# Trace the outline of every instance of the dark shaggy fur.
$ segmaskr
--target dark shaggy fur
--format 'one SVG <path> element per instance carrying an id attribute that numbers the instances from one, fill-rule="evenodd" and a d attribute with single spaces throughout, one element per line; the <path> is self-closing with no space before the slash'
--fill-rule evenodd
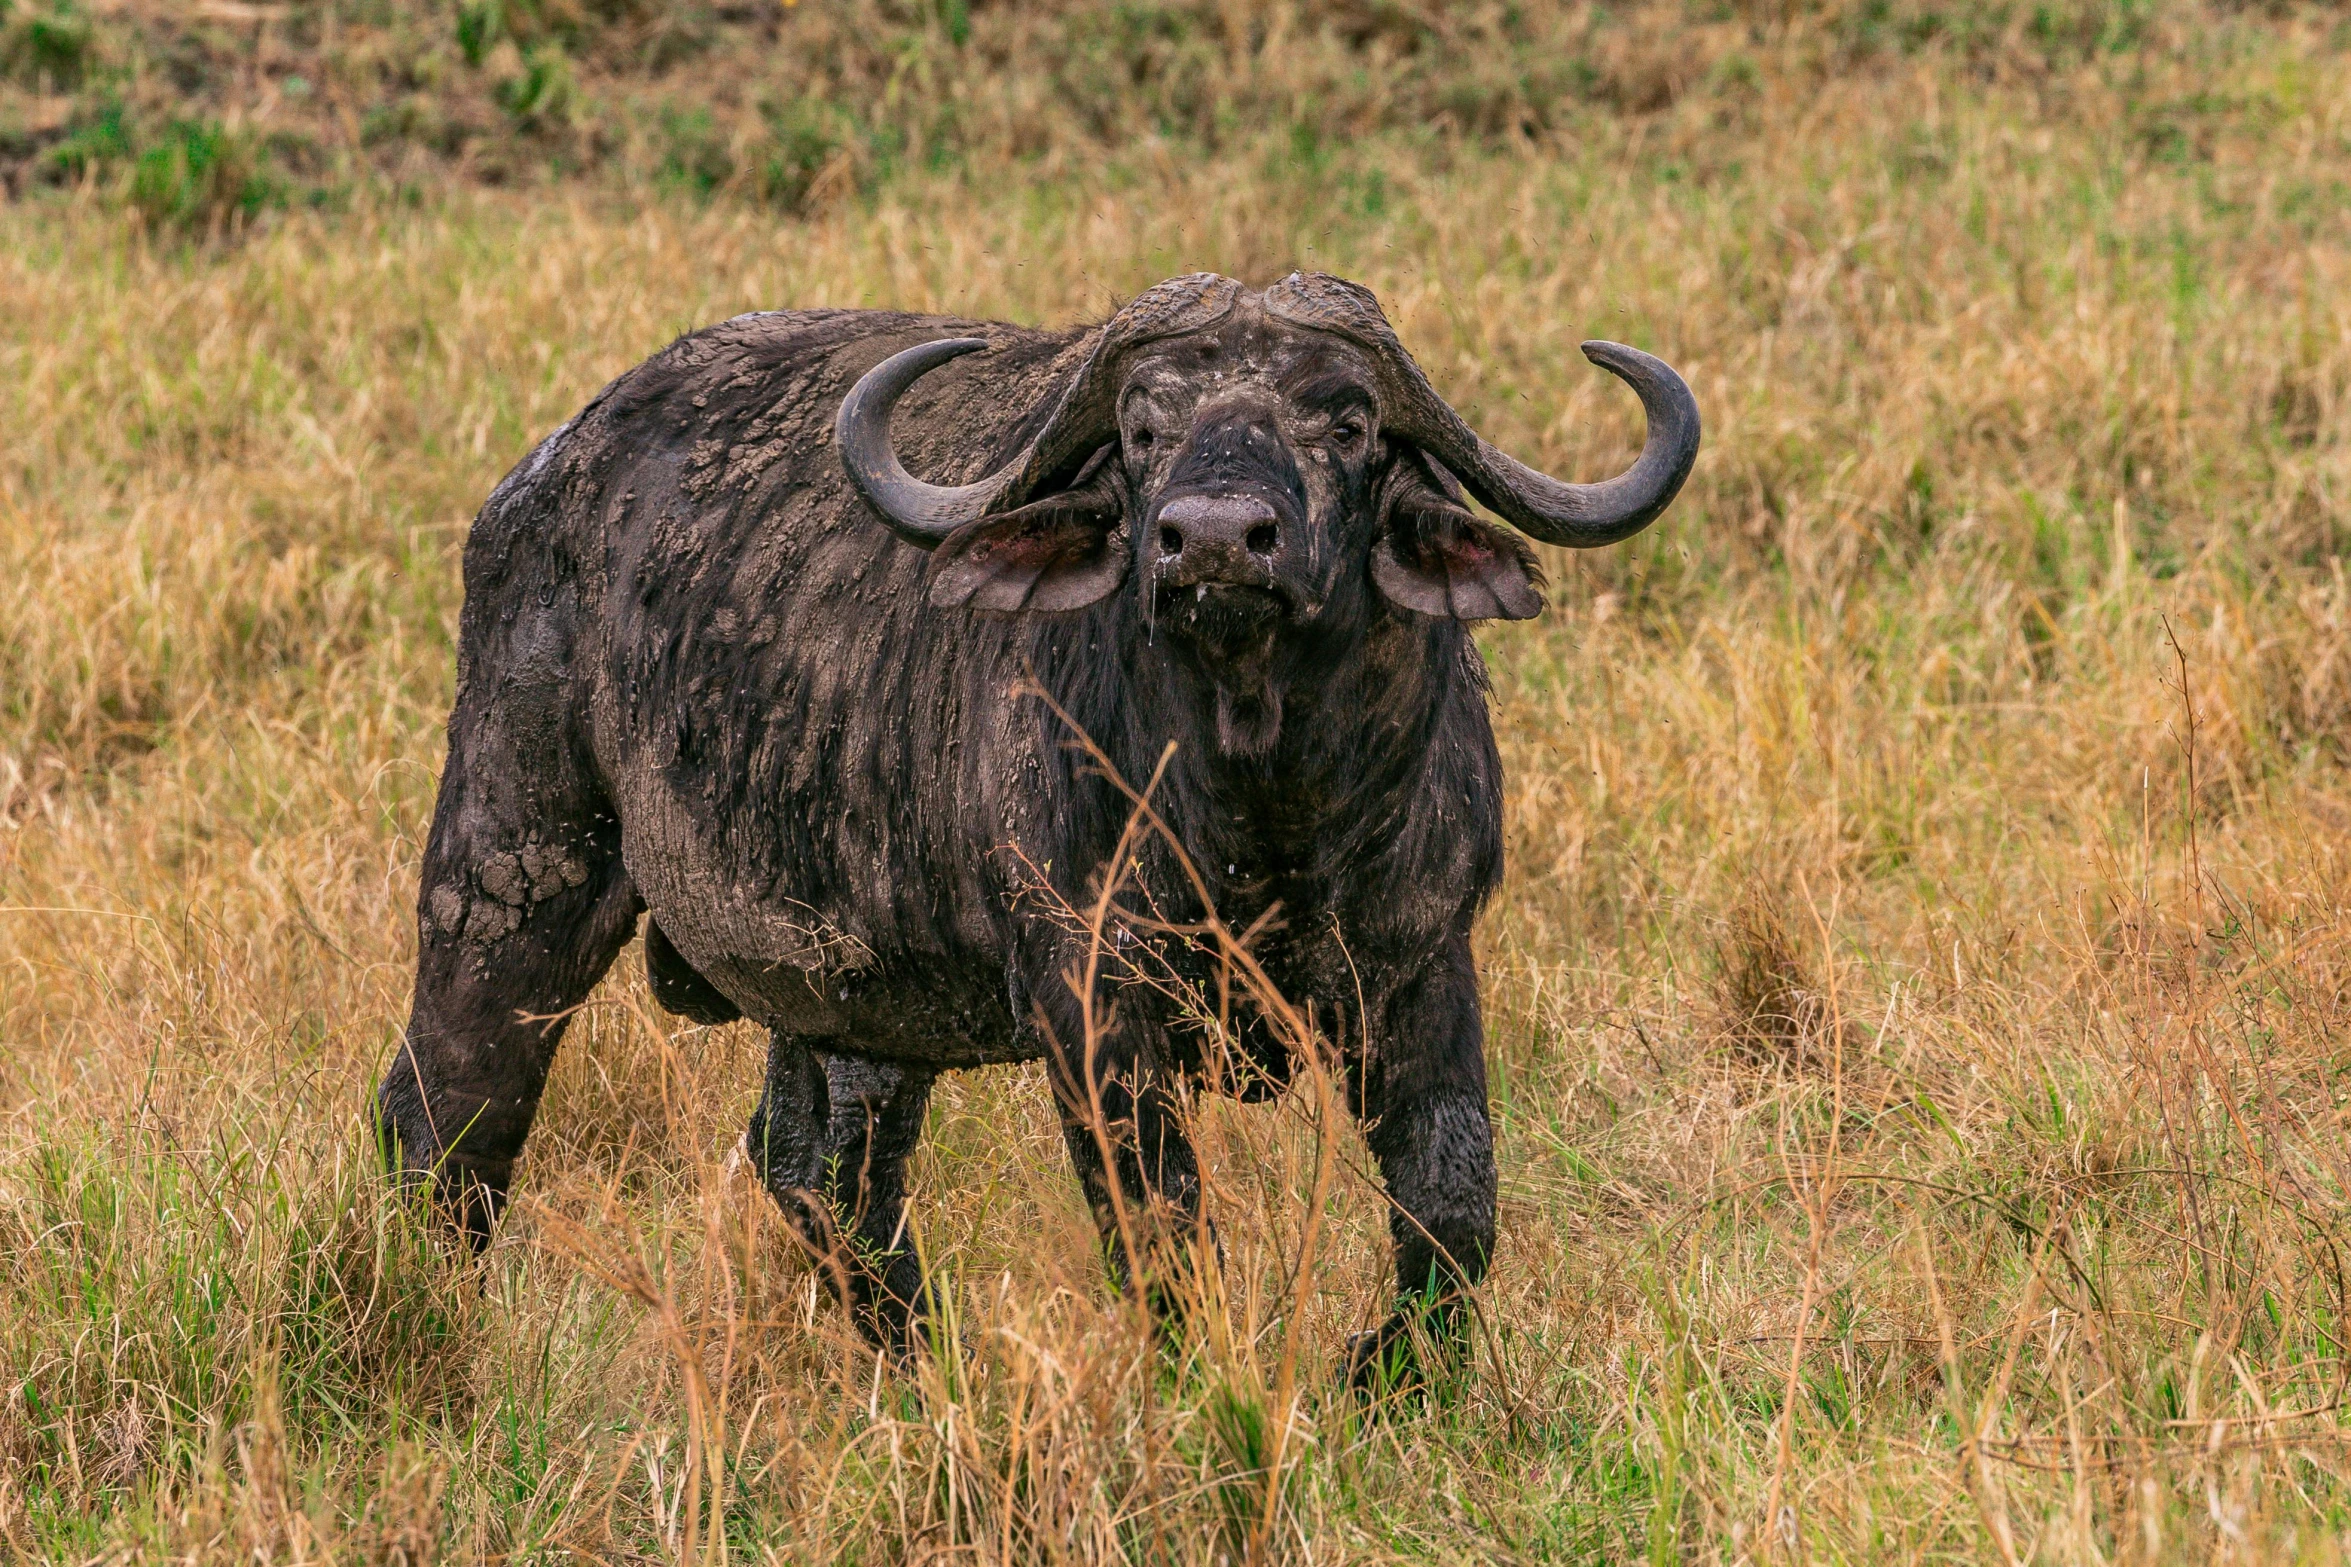
<path id="1" fill-rule="evenodd" d="M 1017 541 L 982 531 L 931 556 L 892 537 L 844 476 L 830 427 L 850 385 L 892 352 L 953 333 L 993 345 L 924 379 L 899 410 L 896 439 L 914 473 L 975 480 L 1024 447 L 1091 336 L 858 310 L 750 314 L 686 337 L 608 387 L 499 485 L 472 529 L 447 766 L 423 868 L 414 1015 L 379 1102 L 403 1168 L 436 1174 L 478 1240 L 496 1216 L 564 1025 L 650 911 L 645 952 L 656 997 L 693 1019 L 754 1018 L 773 1032 L 768 1083 L 748 1138 L 764 1177 L 813 1244 L 835 1248 L 861 1321 L 883 1342 L 902 1343 L 924 1295 L 902 1235 L 903 1172 L 935 1073 L 1061 1053 L 1083 1039 L 1068 972 L 1084 944 L 1039 885 L 1082 907 L 1129 815 L 1127 800 L 1084 762 L 1030 677 L 1138 784 L 1177 747 L 1155 799 L 1235 930 L 1280 907 L 1258 950 L 1273 979 L 1332 1039 L 1387 1187 L 1403 1300 L 1448 1322 L 1493 1245 L 1495 1183 L 1471 925 L 1502 871 L 1501 780 L 1480 659 L 1463 624 L 1443 613 L 1445 573 L 1472 570 L 1530 613 L 1535 579 L 1523 546 L 1456 510 L 1447 478 L 1384 436 L 1354 348 L 1250 313 L 1137 360 L 1114 440 L 1060 486 L 1092 485 L 1111 590 L 1059 615 L 933 607 L 931 575 Z M 1198 1172 L 1172 1108 L 1179 1075 L 1202 1070 L 1200 1039 L 1156 993 L 1128 987 L 1097 1053 L 1107 1127 L 1094 1126 L 1074 1060 L 1057 1070 L 1072 1158 L 1114 1247 L 1113 1190 L 1179 1235 L 1198 1208 Z M 1281 532 L 1186 569 L 1155 521 L 1179 494 L 1258 496 Z M 1170 853 L 1148 849 L 1133 902 L 1180 920 L 1202 912 Z M 1404 1309 L 1355 1351 L 1366 1368 L 1406 1341 Z M 1288 1064 L 1258 1037 L 1262 1086 Z M 1207 981 L 1205 959 L 1171 947 L 1174 966 Z"/>

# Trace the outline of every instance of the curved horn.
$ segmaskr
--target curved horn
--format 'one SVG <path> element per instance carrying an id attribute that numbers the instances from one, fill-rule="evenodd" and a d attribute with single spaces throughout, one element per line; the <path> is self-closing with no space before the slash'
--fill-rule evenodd
<path id="1" fill-rule="evenodd" d="M 1485 442 L 1429 390 L 1442 418 L 1400 421 L 1400 432 L 1437 454 L 1482 502 L 1517 528 L 1546 543 L 1586 549 L 1615 543 L 1643 529 L 1670 505 L 1692 469 L 1701 440 L 1701 420 L 1694 397 L 1681 377 L 1662 360 L 1626 345 L 1596 340 L 1581 344 L 1587 358 L 1629 384 L 1640 396 L 1648 425 L 1643 451 L 1632 467 L 1614 478 L 1593 485 L 1560 481 L 1531 468 Z"/>
<path id="2" fill-rule="evenodd" d="M 950 338 L 917 345 L 891 356 L 862 377 L 841 404 L 836 423 L 836 445 L 852 482 L 899 537 L 926 550 L 934 547 L 957 528 L 981 516 L 1021 470 L 1018 460 L 978 483 L 953 487 L 936 486 L 916 479 L 902 465 L 890 441 L 890 419 L 898 400 L 917 379 L 950 360 L 990 346 L 979 338 Z"/>
<path id="3" fill-rule="evenodd" d="M 1562 482 L 1528 467 L 1481 439 L 1436 392 L 1393 331 L 1370 291 L 1343 280 L 1319 274 L 1294 274 L 1267 291 L 1268 309 L 1302 325 L 1340 334 L 1371 350 L 1387 396 L 1387 426 L 1443 462 L 1482 503 L 1525 533 L 1548 543 L 1584 549 L 1614 543 L 1644 528 L 1671 503 L 1691 470 L 1701 440 L 1701 418 L 1688 386 L 1670 366 L 1650 355 L 1620 344 L 1593 340 L 1582 345 L 1586 356 L 1632 386 L 1642 399 L 1648 426 L 1643 452 L 1630 470 L 1598 485 Z"/>
<path id="4" fill-rule="evenodd" d="M 900 538 L 928 551 L 950 533 L 988 513 L 1012 509 L 1115 434 L 1116 372 L 1127 351 L 1156 339 L 1210 327 L 1230 313 L 1244 289 L 1232 279 L 1204 273 L 1174 278 L 1143 291 L 1083 343 L 1083 357 L 1061 387 L 1050 414 L 1027 445 L 993 474 L 972 484 L 944 488 L 912 478 L 896 455 L 889 436 L 891 415 L 899 399 L 923 375 L 957 357 L 990 346 L 986 340 L 962 336 L 920 344 L 890 356 L 865 374 L 842 402 L 836 421 L 836 446 L 852 482 Z"/>

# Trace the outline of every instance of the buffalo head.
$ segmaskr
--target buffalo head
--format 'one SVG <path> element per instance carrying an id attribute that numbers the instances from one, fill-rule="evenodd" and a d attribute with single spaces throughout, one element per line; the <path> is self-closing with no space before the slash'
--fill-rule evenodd
<path id="1" fill-rule="evenodd" d="M 1534 471 L 1487 444 L 1436 394 L 1366 289 L 1330 276 L 1295 274 L 1259 294 L 1223 276 L 1199 273 L 1148 289 L 1099 330 L 1027 447 L 990 477 L 958 488 L 927 484 L 908 475 L 889 442 L 890 412 L 913 381 L 952 358 L 989 346 L 974 337 L 934 341 L 900 352 L 865 375 L 841 406 L 836 436 L 849 475 L 899 536 L 937 554 L 929 585 L 933 603 L 1001 611 L 1072 611 L 1114 592 L 1132 573 L 1153 620 L 1212 654 L 1258 647 L 1287 627 L 1314 625 L 1334 603 L 1380 595 L 1409 612 L 1467 620 L 1532 617 L 1541 608 L 1540 577 L 1524 541 L 1471 515 L 1462 488 L 1523 533 L 1549 543 L 1590 548 L 1632 535 L 1666 508 L 1690 471 L 1699 442 L 1699 414 L 1686 384 L 1663 362 L 1621 344 L 1586 342 L 1584 352 L 1639 393 L 1649 422 L 1644 451 L 1631 470 L 1602 484 L 1567 484 Z"/>

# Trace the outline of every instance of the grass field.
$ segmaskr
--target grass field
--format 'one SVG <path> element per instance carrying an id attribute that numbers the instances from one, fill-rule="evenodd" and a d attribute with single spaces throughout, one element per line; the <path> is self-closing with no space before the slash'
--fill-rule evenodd
<path id="1" fill-rule="evenodd" d="M 1206 144 L 1138 135 L 1041 158 L 987 146 L 782 208 L 725 185 L 706 201 L 592 181 L 378 190 L 187 232 L 98 178 L 0 209 L 0 1443 L 0 1551 L 58 1560 L 1474 1561 L 2340 1561 L 2351 1526 L 2351 579 L 2351 40 L 2338 15 L 2123 6 L 2039 53 L 2029 16 L 1980 46 L 1929 32 L 1851 65 L 1852 14 L 1633 12 L 1623 58 L 1700 60 L 1704 80 L 1641 100 L 1567 103 L 1531 139 L 1262 126 Z M 1230 1309 L 1166 1349 L 1105 1286 L 1040 1073 L 1009 1068 L 945 1081 L 917 1167 L 920 1240 L 955 1309 L 950 1339 L 912 1374 L 880 1372 L 784 1245 L 768 1199 L 732 1163 L 764 1042 L 655 1013 L 631 953 L 570 1035 L 500 1237 L 476 1268 L 453 1269 L 385 1196 L 365 1117 L 407 1005 L 416 868 L 440 759 L 465 522 L 503 470 L 606 380 L 683 330 L 755 306 L 859 303 L 1063 322 L 1201 266 L 1262 282 L 1300 265 L 1369 283 L 1435 380 L 1492 440 L 1556 473 L 1614 472 L 1639 439 L 1635 402 L 1573 353 L 1587 335 L 1649 346 L 1685 371 L 1710 421 L 1697 475 L 1661 525 L 1614 551 L 1553 553 L 1549 613 L 1482 632 L 1509 778 L 1510 883 L 1484 930 L 1504 1231 L 1470 1369 L 1417 1410 L 1369 1420 L 1332 1382 L 1339 1341 L 1386 1310 L 1384 1220 L 1359 1141 L 1312 1096 L 1199 1109 Z"/>

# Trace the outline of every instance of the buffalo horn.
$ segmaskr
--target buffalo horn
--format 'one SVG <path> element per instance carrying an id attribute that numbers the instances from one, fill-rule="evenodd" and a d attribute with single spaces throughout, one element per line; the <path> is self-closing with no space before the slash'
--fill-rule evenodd
<path id="1" fill-rule="evenodd" d="M 1020 464 L 1011 464 L 978 483 L 949 487 L 926 483 L 907 473 L 890 440 L 890 420 L 898 400 L 917 379 L 950 360 L 989 346 L 982 338 L 952 338 L 923 343 L 896 353 L 862 377 L 841 404 L 836 423 L 836 442 L 851 480 L 899 537 L 922 548 L 931 549 L 959 527 L 983 515 L 1019 471 Z"/>
<path id="2" fill-rule="evenodd" d="M 1012 459 L 985 479 L 961 486 L 937 486 L 913 478 L 898 459 L 890 439 L 890 418 L 898 401 L 917 379 L 954 358 L 989 346 L 984 339 L 961 337 L 922 343 L 895 354 L 864 374 L 842 403 L 836 422 L 836 444 L 852 482 L 900 538 L 928 551 L 969 521 L 1020 507 L 1040 487 L 1116 434 L 1117 367 L 1127 351 L 1143 343 L 1212 325 L 1228 313 L 1245 290 L 1233 280 L 1213 274 L 1194 274 L 1161 283 L 1134 298 L 1091 338 L 1081 362 L 1060 388 L 1058 400 L 1040 432 Z"/>
<path id="3" fill-rule="evenodd" d="M 1387 428 L 1440 460 L 1487 507 L 1523 532 L 1547 543 L 1584 549 L 1611 544 L 1638 532 L 1666 509 L 1690 473 L 1700 443 L 1701 423 L 1695 400 L 1682 378 L 1662 360 L 1621 344 L 1592 340 L 1581 345 L 1587 358 L 1631 385 L 1643 402 L 1648 429 L 1642 454 L 1628 471 L 1600 484 L 1565 483 L 1530 468 L 1481 439 L 1434 389 L 1394 333 L 1369 290 L 1326 275 L 1294 274 L 1268 290 L 1268 308 L 1290 320 L 1350 338 L 1371 351 L 1385 394 Z"/>
<path id="4" fill-rule="evenodd" d="M 1525 465 L 1480 438 L 1431 390 L 1398 431 L 1438 456 L 1484 504 L 1520 530 L 1547 543 L 1585 549 L 1611 544 L 1642 530 L 1668 507 L 1690 472 L 1700 443 L 1700 416 L 1692 393 L 1678 374 L 1663 361 L 1626 345 L 1596 340 L 1581 344 L 1585 357 L 1631 385 L 1642 401 L 1648 429 L 1641 455 L 1625 473 L 1596 484 L 1561 482 Z"/>

